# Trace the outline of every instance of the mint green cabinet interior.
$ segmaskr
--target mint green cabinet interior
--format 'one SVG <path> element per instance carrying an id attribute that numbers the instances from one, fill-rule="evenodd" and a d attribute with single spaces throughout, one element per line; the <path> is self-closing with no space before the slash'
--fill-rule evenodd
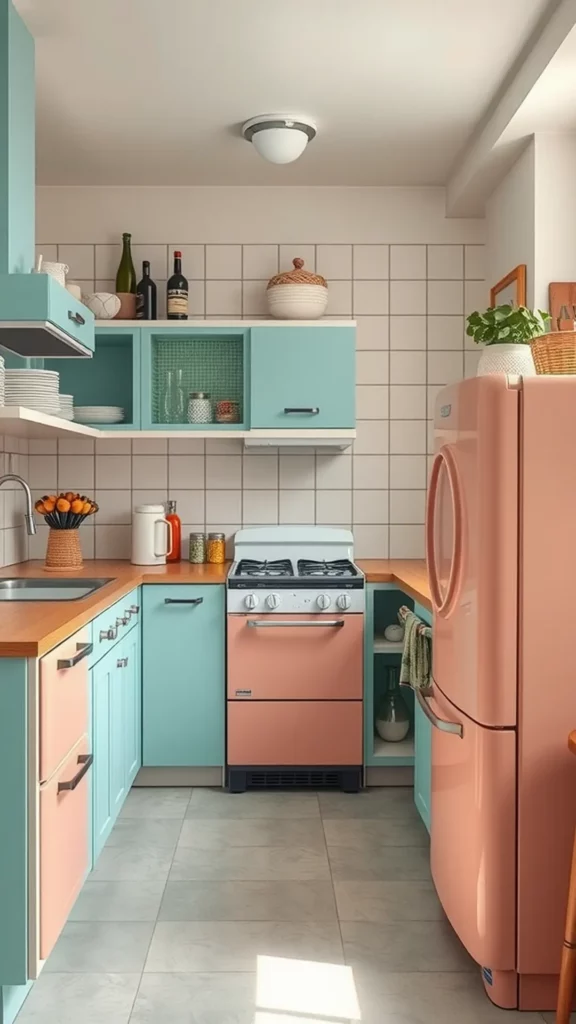
<path id="1" fill-rule="evenodd" d="M 246 392 L 248 329 L 236 328 L 201 328 L 183 325 L 168 328 L 142 328 L 142 429 L 225 430 L 244 429 L 247 423 L 246 410 Z M 238 423 L 187 423 L 187 403 L 190 392 L 205 392 L 211 397 L 213 414 L 216 401 L 229 400 L 237 403 L 239 414 Z M 175 386 L 179 387 L 182 399 L 178 413 L 174 412 L 178 405 L 169 396 L 169 373 L 180 374 Z"/>
<path id="2" fill-rule="evenodd" d="M 432 728 L 431 724 L 416 702 L 415 707 L 415 759 L 414 782 L 414 800 L 421 817 L 429 832 L 431 827 L 431 736 Z M 415 603 L 414 611 L 425 622 L 431 624 L 431 613 L 420 605 Z"/>
<path id="3" fill-rule="evenodd" d="M 355 426 L 355 331 L 353 327 L 332 327 L 327 324 L 319 327 L 292 326 L 260 327 L 251 329 L 251 355 L 250 378 L 251 409 L 250 424 L 252 428 L 307 428 L 312 429 L 333 428 L 350 429 Z"/>
<path id="4" fill-rule="evenodd" d="M 143 677 L 143 765 L 150 766 L 222 766 L 224 762 L 225 651 L 224 587 L 220 585 L 151 585 L 143 588 L 142 653 Z"/>
<path id="5" fill-rule="evenodd" d="M 402 687 L 402 697 L 407 707 L 411 722 L 410 730 L 406 739 L 398 743 L 386 743 L 376 734 L 375 721 L 379 704 L 385 693 L 388 683 L 388 669 L 393 668 L 399 672 L 401 661 L 401 651 L 381 651 L 377 653 L 375 649 L 375 636 L 383 634 L 385 626 L 398 622 L 398 610 L 403 605 L 413 608 L 413 600 L 391 583 L 369 583 L 366 588 L 364 690 L 364 764 L 370 767 L 409 767 L 414 765 L 414 699 L 410 689 Z"/>
<path id="6" fill-rule="evenodd" d="M 117 431 L 138 429 L 141 424 L 140 399 L 141 393 L 140 347 L 141 341 L 139 328 L 116 326 L 112 329 L 97 329 L 92 360 L 45 359 L 44 364 L 45 369 L 56 370 L 60 373 L 60 393 L 74 395 L 74 404 L 81 406 L 98 405 L 119 406 L 125 410 L 125 418 L 122 423 L 105 425 L 105 429 Z"/>

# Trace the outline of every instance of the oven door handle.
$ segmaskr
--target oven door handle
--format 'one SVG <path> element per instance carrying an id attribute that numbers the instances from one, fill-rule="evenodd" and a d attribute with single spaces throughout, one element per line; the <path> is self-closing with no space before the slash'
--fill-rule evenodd
<path id="1" fill-rule="evenodd" d="M 247 626 L 251 628 L 309 628 L 339 628 L 343 627 L 345 623 L 343 619 L 340 620 L 306 621 L 260 620 L 247 620 Z"/>

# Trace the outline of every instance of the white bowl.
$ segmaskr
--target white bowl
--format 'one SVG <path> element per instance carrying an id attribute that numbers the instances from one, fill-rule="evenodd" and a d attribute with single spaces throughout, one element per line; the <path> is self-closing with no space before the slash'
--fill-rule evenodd
<path id="1" fill-rule="evenodd" d="M 83 294 L 82 299 L 83 303 L 91 310 L 97 319 L 113 319 L 119 311 L 121 306 L 121 300 L 117 295 L 105 292 L 97 292 L 99 293 Z"/>
<path id="2" fill-rule="evenodd" d="M 318 319 L 325 313 L 328 301 L 328 289 L 322 285 L 300 284 L 278 284 L 266 290 L 269 311 L 272 317 L 283 319 Z"/>

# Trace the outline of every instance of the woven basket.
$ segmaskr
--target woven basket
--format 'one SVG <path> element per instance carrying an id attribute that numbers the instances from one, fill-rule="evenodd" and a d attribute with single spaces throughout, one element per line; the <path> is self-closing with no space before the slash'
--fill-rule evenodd
<path id="1" fill-rule="evenodd" d="M 50 529 L 44 567 L 46 571 L 55 572 L 68 572 L 83 569 L 83 561 L 78 529 L 65 530 L 61 529 Z"/>
<path id="2" fill-rule="evenodd" d="M 304 269 L 304 260 L 296 257 L 293 261 L 294 270 L 282 272 L 272 277 L 268 282 L 267 289 L 273 288 L 278 285 L 308 285 L 328 287 L 326 280 L 323 276 L 308 271 Z"/>
<path id="3" fill-rule="evenodd" d="M 267 287 L 267 300 L 269 312 L 272 317 L 280 319 L 319 319 L 326 310 L 328 299 L 328 286 L 325 278 L 304 269 L 304 261 L 298 257 L 293 260 L 294 270 L 283 272 L 271 278 Z"/>
<path id="4" fill-rule="evenodd" d="M 537 375 L 566 374 L 576 374 L 576 331 L 559 331 L 540 335 L 531 341 L 531 349 Z"/>

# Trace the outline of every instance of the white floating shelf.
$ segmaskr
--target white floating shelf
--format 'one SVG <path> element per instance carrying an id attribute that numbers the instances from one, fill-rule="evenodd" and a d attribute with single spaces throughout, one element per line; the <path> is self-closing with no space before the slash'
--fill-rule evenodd
<path id="1" fill-rule="evenodd" d="M 78 423 L 72 422 L 34 410 L 13 406 L 2 406 L 0 410 L 0 433 L 12 436 L 32 438 L 78 436 L 88 438 L 98 438 L 102 433 L 98 430 Z"/>
<path id="2" fill-rule="evenodd" d="M 292 327 L 296 326 L 317 327 L 345 327 L 356 326 L 356 320 L 343 318 L 339 319 L 324 318 L 309 320 L 261 318 L 262 319 L 190 319 L 186 321 L 162 320 L 149 320 L 95 319 L 95 327 L 99 330 L 103 328 L 113 330 L 129 327 L 140 329 L 144 328 L 156 331 L 168 328 L 181 330 L 192 329 L 245 329 L 261 327 Z"/>
<path id="3" fill-rule="evenodd" d="M 404 740 L 397 742 L 387 742 L 377 735 L 374 736 L 373 757 L 398 758 L 414 757 L 414 738 L 413 734 L 409 734 Z"/>
<path id="4" fill-rule="evenodd" d="M 383 637 L 375 636 L 374 641 L 374 653 L 383 654 L 402 653 L 404 646 L 404 641 L 393 642 L 387 640 Z"/>

